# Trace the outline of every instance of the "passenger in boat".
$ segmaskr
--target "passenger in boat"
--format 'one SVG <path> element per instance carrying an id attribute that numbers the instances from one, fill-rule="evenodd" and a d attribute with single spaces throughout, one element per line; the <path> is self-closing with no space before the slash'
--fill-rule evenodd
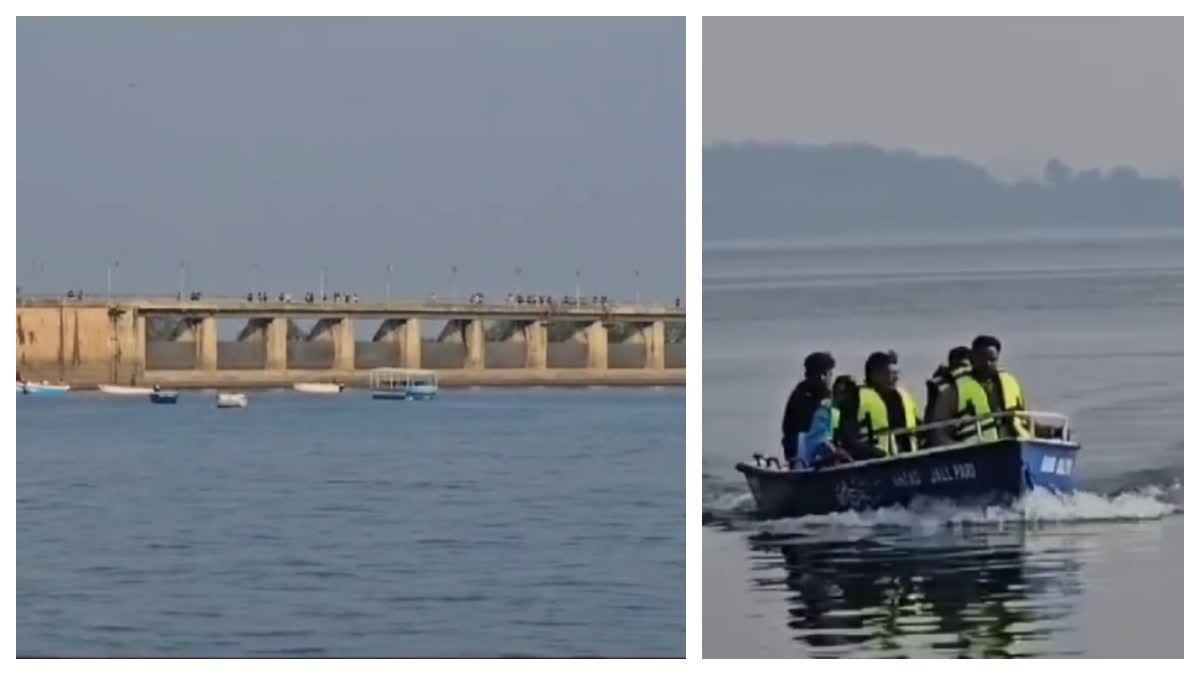
<path id="1" fill-rule="evenodd" d="M 874 352 L 868 358 L 865 365 L 866 383 L 858 388 L 858 397 L 842 410 L 842 417 L 848 421 L 841 424 L 840 444 L 854 459 L 869 459 L 909 452 L 918 449 L 916 440 L 911 433 L 896 433 L 896 430 L 914 429 L 921 424 L 921 417 L 914 400 L 907 390 L 899 385 L 898 357 L 894 353 Z"/>
<path id="2" fill-rule="evenodd" d="M 841 410 L 857 397 L 857 385 L 850 375 L 837 376 L 832 388 L 832 396 L 821 401 L 814 413 L 808 431 L 804 434 L 799 467 L 811 469 L 853 462 L 853 457 L 835 444 L 835 436 L 841 421 Z"/>
<path id="3" fill-rule="evenodd" d="M 966 346 L 957 346 L 949 351 L 946 364 L 938 366 L 926 383 L 926 396 L 925 419 L 930 420 L 934 418 L 934 408 L 941 392 L 952 384 L 958 376 L 971 371 L 971 349 Z"/>
<path id="4" fill-rule="evenodd" d="M 812 352 L 804 360 L 805 378 L 795 386 L 787 401 L 782 422 L 782 447 L 785 460 L 790 464 L 795 464 L 800 444 L 799 435 L 808 432 L 814 414 L 821 402 L 830 397 L 830 387 L 836 362 L 829 352 Z"/>
<path id="5" fill-rule="evenodd" d="M 1003 411 L 1027 410 L 1022 389 L 1016 377 L 997 366 L 1002 345 L 996 337 L 981 334 L 971 343 L 971 371 L 959 375 L 952 384 L 941 391 L 934 409 L 934 421 L 962 419 L 963 423 L 956 426 L 948 426 L 933 430 L 938 445 L 965 441 L 977 437 L 982 442 L 990 442 L 1005 437 L 1029 437 L 1028 422 L 1009 415 L 1001 419 L 982 419 L 977 426 L 975 419 Z"/>

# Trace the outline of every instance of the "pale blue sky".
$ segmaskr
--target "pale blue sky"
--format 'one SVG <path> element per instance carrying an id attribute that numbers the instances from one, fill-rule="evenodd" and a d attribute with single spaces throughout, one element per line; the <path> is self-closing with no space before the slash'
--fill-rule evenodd
<path id="1" fill-rule="evenodd" d="M 1183 177 L 1184 38 L 1183 17 L 793 17 L 785 18 L 705 18 L 704 23 L 704 140 L 782 141 L 815 144 L 862 141 L 890 148 L 911 148 L 923 153 L 953 155 L 984 165 L 1003 178 L 1039 177 L 1047 160 L 1055 156 L 1078 168 L 1132 165 L 1147 175 Z"/>
<path id="2" fill-rule="evenodd" d="M 328 266 L 328 288 L 382 296 L 387 263 L 393 264 L 393 295 L 417 296 L 450 290 L 450 266 L 458 266 L 458 289 L 504 294 L 517 284 L 514 267 L 522 267 L 521 289 L 573 294 L 577 268 L 586 293 L 633 296 L 637 269 L 642 297 L 672 300 L 684 292 L 684 23 L 673 19 L 112 19 L 19 19 L 17 27 L 17 277 L 28 290 L 104 289 L 106 263 L 118 259 L 117 292 L 175 291 L 180 261 L 186 261 L 193 286 L 211 292 L 316 290 L 321 266 Z"/>

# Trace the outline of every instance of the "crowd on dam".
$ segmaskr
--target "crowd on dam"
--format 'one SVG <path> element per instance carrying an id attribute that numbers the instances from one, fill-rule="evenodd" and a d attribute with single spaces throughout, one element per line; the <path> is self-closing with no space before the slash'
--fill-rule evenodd
<path id="1" fill-rule="evenodd" d="M 540 294 L 511 292 L 506 295 L 505 304 L 544 306 L 551 309 L 570 307 L 598 307 L 604 309 L 616 303 L 606 295 L 578 296 L 564 295 L 559 298 L 549 294 Z M 360 303 L 361 295 L 355 292 L 336 292 L 331 295 L 326 293 L 320 294 L 311 291 L 304 294 L 301 301 L 306 304 L 324 303 L 355 304 Z M 245 302 L 280 302 L 285 303 L 298 302 L 291 293 L 281 292 L 273 296 L 265 291 L 249 291 L 244 296 Z M 83 290 L 72 289 L 58 297 L 70 301 L 84 301 L 85 297 L 94 298 L 104 297 L 100 294 L 92 294 L 86 297 Z M 191 291 L 187 293 L 179 292 L 175 294 L 177 300 L 198 301 L 205 299 L 202 291 Z M 482 292 L 474 292 L 466 298 L 468 303 L 474 305 L 485 305 L 488 297 Z M 439 298 L 438 293 L 431 293 L 428 297 L 428 301 L 434 303 L 440 302 L 451 303 L 458 302 L 459 298 Z M 682 308 L 682 298 L 675 297 L 673 307 Z M 18 289 L 18 300 L 21 296 L 20 287 Z"/>

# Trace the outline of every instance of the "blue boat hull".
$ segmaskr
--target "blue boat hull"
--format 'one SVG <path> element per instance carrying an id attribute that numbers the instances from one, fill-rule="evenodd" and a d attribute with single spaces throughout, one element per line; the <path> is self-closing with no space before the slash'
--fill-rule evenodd
<path id="1" fill-rule="evenodd" d="M 150 395 L 150 402 L 157 404 L 176 404 L 178 399 L 179 393 L 154 393 Z"/>
<path id="2" fill-rule="evenodd" d="M 1033 440 L 1005 440 L 991 443 L 952 447 L 812 471 L 789 471 L 738 463 L 737 468 L 745 477 L 761 514 L 769 518 L 792 517 L 908 504 L 916 498 L 946 499 L 976 503 L 1005 503 L 1038 486 L 1065 494 L 1074 490 L 1073 470 L 1079 445 L 1065 442 Z"/>

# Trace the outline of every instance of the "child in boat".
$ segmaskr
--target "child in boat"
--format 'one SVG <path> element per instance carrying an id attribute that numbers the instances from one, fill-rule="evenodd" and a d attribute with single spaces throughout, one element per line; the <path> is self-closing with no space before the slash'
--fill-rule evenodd
<path id="1" fill-rule="evenodd" d="M 837 377 L 833 385 L 831 398 L 823 399 L 814 413 L 809 430 L 804 437 L 800 463 L 802 468 L 812 469 L 845 463 L 853 461 L 850 455 L 834 443 L 834 436 L 840 421 L 840 409 L 852 397 L 857 395 L 857 386 L 852 377 L 847 375 Z"/>

